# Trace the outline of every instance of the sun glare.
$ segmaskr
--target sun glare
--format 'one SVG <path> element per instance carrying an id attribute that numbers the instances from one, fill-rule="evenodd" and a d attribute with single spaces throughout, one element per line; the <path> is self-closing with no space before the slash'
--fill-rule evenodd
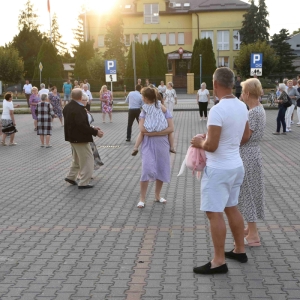
<path id="1" fill-rule="evenodd" d="M 117 0 L 89 0 L 89 8 L 96 11 L 100 14 L 104 14 L 107 13 L 113 9 L 116 4 Z"/>

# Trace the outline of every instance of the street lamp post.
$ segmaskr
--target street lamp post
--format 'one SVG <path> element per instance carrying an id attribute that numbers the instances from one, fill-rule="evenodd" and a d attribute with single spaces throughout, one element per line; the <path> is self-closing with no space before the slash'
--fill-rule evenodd
<path id="1" fill-rule="evenodd" d="M 202 77 L 202 56 L 200 53 L 200 87 L 201 89 Z"/>

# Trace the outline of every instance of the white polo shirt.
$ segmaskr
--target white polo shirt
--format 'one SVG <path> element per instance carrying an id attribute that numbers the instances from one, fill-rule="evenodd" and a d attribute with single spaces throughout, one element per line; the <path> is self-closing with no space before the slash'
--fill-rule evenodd
<path id="1" fill-rule="evenodd" d="M 32 86 L 31 84 L 26 84 L 23 86 L 23 90 L 25 91 L 25 94 L 31 94 Z"/>

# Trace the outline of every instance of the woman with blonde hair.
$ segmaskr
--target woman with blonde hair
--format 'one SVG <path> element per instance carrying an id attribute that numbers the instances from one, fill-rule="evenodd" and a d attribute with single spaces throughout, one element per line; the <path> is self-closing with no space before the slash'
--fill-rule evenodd
<path id="1" fill-rule="evenodd" d="M 75 80 L 74 83 L 74 88 L 80 88 L 80 85 L 79 85 L 77 80 Z"/>
<path id="2" fill-rule="evenodd" d="M 198 90 L 197 95 L 197 101 L 199 108 L 200 117 L 200 121 L 204 120 L 203 119 L 203 112 L 204 114 L 205 120 L 207 120 L 207 111 L 208 105 L 210 101 L 210 94 L 208 90 L 206 88 L 206 84 L 204 81 L 201 85 L 201 89 Z"/>
<path id="3" fill-rule="evenodd" d="M 29 103 L 31 110 L 32 116 L 34 120 L 34 131 L 37 131 L 37 117 L 35 113 L 35 110 L 38 103 L 41 102 L 41 99 L 38 94 L 38 88 L 34 86 L 33 88 L 32 86 L 32 94 L 29 99 Z"/>
<path id="4" fill-rule="evenodd" d="M 111 91 L 108 90 L 106 85 L 104 85 L 101 87 L 100 94 L 100 100 L 102 103 L 103 122 L 104 124 L 105 122 L 105 117 L 107 113 L 109 114 L 110 122 L 112 122 L 112 118 L 113 102 L 113 96 L 111 92 Z"/>
<path id="5" fill-rule="evenodd" d="M 249 106 L 249 124 L 250 136 L 249 140 L 240 146 L 240 154 L 243 161 L 245 172 L 243 183 L 240 189 L 238 208 L 243 215 L 248 225 L 244 232 L 245 236 L 245 245 L 252 246 L 259 246 L 261 245 L 256 224 L 258 219 L 264 220 L 265 216 L 264 207 L 265 209 L 265 191 L 262 158 L 259 144 L 264 134 L 266 123 L 266 116 L 264 108 L 259 102 L 259 98 L 261 95 L 262 87 L 260 81 L 257 79 L 253 78 L 241 83 L 243 89 L 242 94 L 244 102 Z"/>

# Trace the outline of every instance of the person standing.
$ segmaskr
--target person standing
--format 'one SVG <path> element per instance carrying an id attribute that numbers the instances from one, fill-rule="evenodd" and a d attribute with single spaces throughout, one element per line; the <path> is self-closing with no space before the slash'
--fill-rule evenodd
<path id="1" fill-rule="evenodd" d="M 30 97 L 29 102 L 31 109 L 32 116 L 34 120 L 34 131 L 37 131 L 37 117 L 35 113 L 35 110 L 38 103 L 41 102 L 41 99 L 38 94 L 38 90 L 37 87 L 33 87 L 32 89 L 32 93 L 33 93 Z"/>
<path id="2" fill-rule="evenodd" d="M 282 123 L 283 131 L 282 135 L 286 135 L 286 127 L 285 116 L 287 111 L 287 107 L 285 105 L 288 101 L 288 96 L 286 92 L 286 87 L 285 83 L 281 83 L 280 85 L 279 83 L 279 90 L 281 93 L 277 99 L 276 98 L 275 103 L 278 103 L 278 107 L 279 109 L 277 119 L 277 128 L 276 132 L 273 133 L 273 135 L 280 135 L 280 131 L 281 125 Z"/>
<path id="3" fill-rule="evenodd" d="M 5 94 L 3 102 L 1 122 L 2 128 L 2 138 L 1 145 L 3 146 L 7 146 L 6 142 L 5 141 L 7 136 L 10 137 L 10 141 L 9 146 L 14 146 L 18 144 L 14 142 L 15 133 L 17 132 L 15 119 L 14 116 L 14 108 L 16 108 L 20 106 L 21 105 L 13 105 L 12 98 L 13 100 L 13 94 L 9 92 Z"/>
<path id="4" fill-rule="evenodd" d="M 57 91 L 57 87 L 55 86 L 53 86 L 51 90 L 53 92 L 49 93 L 49 99 L 51 104 L 53 108 L 53 110 L 55 114 L 59 119 L 61 123 L 62 128 L 63 127 L 63 123 L 62 106 L 63 108 L 62 100 L 60 95 Z"/>
<path id="5" fill-rule="evenodd" d="M 246 81 L 241 83 L 243 90 L 243 99 L 249 108 L 249 121 L 250 137 L 247 143 L 243 144 L 240 148 L 240 154 L 244 165 L 245 173 L 239 196 L 239 202 L 238 207 L 248 225 L 244 232 L 246 237 L 244 238 L 245 245 L 252 246 L 261 246 L 260 240 L 256 224 L 258 219 L 264 220 L 265 216 L 264 207 L 265 209 L 265 193 L 263 169 L 262 157 L 260 149 L 259 143 L 263 137 L 266 125 L 266 116 L 265 111 L 259 100 L 262 88 L 260 81 L 256 79 L 249 79 Z"/>
<path id="6" fill-rule="evenodd" d="M 292 105 L 287 109 L 285 118 L 287 130 L 286 128 L 287 133 L 292 131 L 291 128 L 292 115 L 294 111 L 296 105 L 297 105 L 296 101 L 299 96 L 298 92 L 293 86 L 293 81 L 291 80 L 288 81 L 288 86 L 287 93 L 290 98 L 292 101 Z M 300 120 L 297 121 L 300 122 Z"/>
<path id="7" fill-rule="evenodd" d="M 113 96 L 111 92 L 111 91 L 108 90 L 106 85 L 104 85 L 101 87 L 100 94 L 100 100 L 102 103 L 102 107 L 103 123 L 105 123 L 105 118 L 106 114 L 109 114 L 110 122 L 112 122 L 112 118 L 113 102 Z"/>
<path id="8" fill-rule="evenodd" d="M 235 95 L 239 100 L 241 95 L 242 90 L 241 83 L 241 77 L 239 76 L 237 76 L 237 81 L 235 83 Z"/>
<path id="9" fill-rule="evenodd" d="M 139 124 L 139 117 L 141 110 L 142 105 L 144 104 L 142 98 L 141 92 L 142 86 L 140 85 L 136 85 L 135 90 L 134 92 L 130 92 L 127 97 L 125 103 L 129 103 L 128 120 L 127 133 L 127 137 L 126 141 L 129 142 L 131 141 L 132 126 L 134 122 L 135 118 Z"/>
<path id="10" fill-rule="evenodd" d="M 161 83 L 158 87 L 158 91 L 161 95 L 162 99 L 165 97 L 165 93 L 167 88 L 164 84 L 164 81 L 161 81 Z"/>
<path id="11" fill-rule="evenodd" d="M 193 269 L 194 273 L 201 274 L 209 274 L 228 273 L 228 268 L 225 262 L 225 257 L 233 259 L 243 263 L 247 262 L 248 258 L 245 252 L 244 239 L 244 223 L 243 218 L 237 207 L 240 188 L 243 182 L 244 174 L 243 162 L 240 156 L 239 147 L 248 141 L 250 136 L 248 117 L 248 112 L 245 104 L 234 96 L 232 92 L 235 76 L 232 70 L 226 67 L 217 68 L 213 76 L 213 84 L 216 95 L 220 100 L 219 104 L 212 107 L 210 111 L 207 127 L 208 127 L 208 132 L 205 139 L 195 136 L 191 142 L 192 146 L 197 148 L 204 149 L 207 157 L 206 165 L 201 183 L 201 210 L 205 211 L 210 223 L 211 233 L 215 252 L 213 260 L 205 265 Z M 223 214 L 225 210 L 235 242 L 235 248 L 230 252 L 225 252 L 226 226 Z"/>
<path id="12" fill-rule="evenodd" d="M 64 130 L 65 136 L 65 141 L 70 142 L 72 150 L 72 161 L 69 172 L 65 180 L 67 182 L 73 185 L 77 185 L 76 180 L 80 171 L 80 180 L 78 186 L 79 189 L 86 189 L 94 187 L 89 184 L 93 174 L 94 166 L 94 157 L 90 145 L 93 141 L 93 136 L 97 136 L 101 138 L 103 134 L 99 127 L 95 127 L 89 124 L 87 113 L 84 106 L 81 102 L 82 101 L 83 93 L 81 89 L 74 89 L 71 93 L 72 101 L 63 109 L 63 114 L 65 122 Z"/>
<path id="13" fill-rule="evenodd" d="M 67 80 L 66 84 L 65 82 L 63 86 L 64 100 L 64 106 L 69 103 L 71 95 L 72 88 L 72 84 L 70 83 L 70 79 L 67 79 Z"/>
<path id="14" fill-rule="evenodd" d="M 30 97 L 32 92 L 32 86 L 29 82 L 29 80 L 26 80 L 26 84 L 23 87 L 23 93 L 25 93 L 25 96 L 27 101 L 28 107 L 30 107 L 29 100 Z"/>
<path id="15" fill-rule="evenodd" d="M 200 121 L 202 121 L 203 119 L 203 112 L 205 117 L 204 121 L 205 120 L 207 120 L 207 111 L 208 105 L 210 102 L 210 94 L 208 90 L 206 88 L 206 84 L 204 81 L 201 85 L 201 89 L 198 90 L 197 95 L 197 101 L 199 108 L 200 117 Z"/>
<path id="16" fill-rule="evenodd" d="M 45 85 L 43 82 L 40 86 L 41 89 L 38 94 L 39 96 L 40 98 L 42 94 L 49 94 L 49 89 L 45 89 Z"/>
<path id="17" fill-rule="evenodd" d="M 171 82 L 169 82 L 167 86 L 167 90 L 166 90 L 164 99 L 164 103 L 166 107 L 173 116 L 174 103 L 176 106 L 177 104 L 177 97 L 175 89 L 173 89 L 173 83 Z"/>
<path id="18" fill-rule="evenodd" d="M 35 113 L 37 117 L 37 133 L 40 137 L 41 143 L 41 147 L 45 147 L 44 143 L 46 139 L 46 148 L 50 148 L 53 146 L 49 144 L 50 142 L 50 138 L 52 134 L 52 118 L 56 117 L 51 104 L 48 102 L 46 102 L 48 98 L 48 94 L 42 94 L 41 97 L 41 102 L 37 104 L 35 111 Z"/>
<path id="19" fill-rule="evenodd" d="M 91 91 L 91 88 L 89 82 L 88 84 L 88 79 L 85 79 L 84 82 L 84 84 L 88 85 L 87 86 L 87 90 Z"/>
<path id="20" fill-rule="evenodd" d="M 137 85 L 142 85 L 142 83 L 140 82 L 142 82 L 140 78 L 137 80 Z"/>
<path id="21" fill-rule="evenodd" d="M 91 104 L 93 99 L 92 95 L 89 89 L 88 90 L 88 85 L 86 84 L 83 85 L 83 91 L 82 89 L 83 93 L 84 93 L 88 96 L 88 100 L 89 98 L 87 105 L 86 103 L 86 108 L 90 113 L 91 108 Z"/>
<path id="22" fill-rule="evenodd" d="M 159 132 L 147 132 L 144 126 L 146 115 L 144 111 L 141 112 L 140 117 L 139 127 L 144 136 L 141 146 L 142 170 L 142 175 L 140 181 L 141 195 L 139 203 L 137 205 L 138 208 L 144 208 L 148 184 L 150 182 L 156 181 L 155 192 L 155 201 L 163 204 L 167 202 L 165 199 L 160 196 L 160 193 L 164 182 L 169 184 L 171 175 L 170 154 L 170 145 L 168 137 L 168 134 L 174 132 L 174 126 L 172 116 L 168 110 L 165 112 L 165 118 L 167 119 L 168 125 L 167 129 Z M 152 88 L 142 88 L 142 95 L 149 103 L 157 102 L 157 92 Z M 157 122 L 157 119 L 152 121 Z"/>
<path id="23" fill-rule="evenodd" d="M 76 88 L 80 88 L 80 87 L 77 80 L 75 80 L 74 83 L 74 90 Z"/>
<path id="24" fill-rule="evenodd" d="M 297 99 L 297 110 L 298 120 L 297 127 L 300 127 L 300 97 Z M 297 82 L 298 83 L 297 88 L 297 90 L 300 96 L 300 78 Z"/>
<path id="25" fill-rule="evenodd" d="M 149 87 L 150 84 L 149 79 L 146 79 L 145 82 L 145 87 Z"/>

